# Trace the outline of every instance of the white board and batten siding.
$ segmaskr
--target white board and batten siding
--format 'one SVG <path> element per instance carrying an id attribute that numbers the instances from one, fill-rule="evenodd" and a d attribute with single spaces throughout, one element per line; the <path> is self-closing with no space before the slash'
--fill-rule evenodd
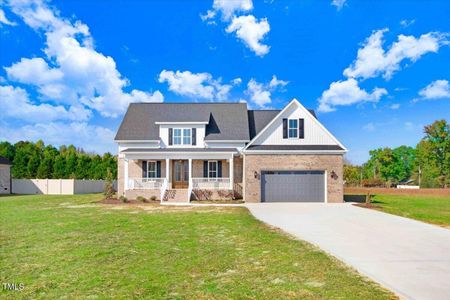
<path id="1" fill-rule="evenodd" d="M 100 193 L 104 191 L 106 180 L 86 180 L 64 179 L 12 179 L 12 193 L 17 194 L 37 194 L 60 195 L 87 194 L 85 193 Z M 117 187 L 117 182 L 113 183 L 115 190 Z"/>
<path id="2" fill-rule="evenodd" d="M 313 116 L 299 103 L 295 103 L 291 103 L 270 125 L 268 125 L 252 143 L 254 145 L 337 145 L 339 144 L 335 138 L 321 125 L 317 119 Z M 304 138 L 300 139 L 298 138 L 283 138 L 283 119 L 304 119 Z"/>

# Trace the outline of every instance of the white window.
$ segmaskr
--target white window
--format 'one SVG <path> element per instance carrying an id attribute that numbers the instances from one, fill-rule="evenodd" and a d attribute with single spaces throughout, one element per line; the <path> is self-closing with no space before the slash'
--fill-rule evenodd
<path id="1" fill-rule="evenodd" d="M 173 145 L 191 145 L 192 135 L 191 129 L 183 129 L 175 128 L 177 129 L 173 129 Z"/>
<path id="2" fill-rule="evenodd" d="M 289 119 L 288 122 L 288 137 L 291 138 L 298 138 L 298 119 Z"/>
<path id="3" fill-rule="evenodd" d="M 216 161 L 208 161 L 208 178 L 214 178 L 214 179 L 218 177 L 218 162 Z"/>
<path id="4" fill-rule="evenodd" d="M 147 178 L 157 178 L 157 165 L 156 161 L 147 161 Z"/>
<path id="5" fill-rule="evenodd" d="M 181 145 L 182 143 L 182 130 L 180 129 L 174 129 L 173 132 L 173 144 L 176 145 Z"/>
<path id="6" fill-rule="evenodd" d="M 191 145 L 191 129 L 183 129 L 183 144 L 186 145 Z"/>

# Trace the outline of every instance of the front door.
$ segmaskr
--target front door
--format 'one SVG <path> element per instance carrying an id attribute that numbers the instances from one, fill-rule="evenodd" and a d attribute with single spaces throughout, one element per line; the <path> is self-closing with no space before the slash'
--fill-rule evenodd
<path id="1" fill-rule="evenodd" d="M 176 189 L 183 189 L 188 188 L 189 180 L 189 172 L 188 161 L 186 160 L 177 160 L 173 161 L 173 188 Z"/>

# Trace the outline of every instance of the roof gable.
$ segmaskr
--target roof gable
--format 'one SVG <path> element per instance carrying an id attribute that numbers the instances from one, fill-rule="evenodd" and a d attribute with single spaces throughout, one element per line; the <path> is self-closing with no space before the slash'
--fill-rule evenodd
<path id="1" fill-rule="evenodd" d="M 290 103 L 286 105 L 284 109 L 279 112 L 263 129 L 259 131 L 256 135 L 246 147 L 245 149 L 248 149 L 256 145 L 303 145 L 336 145 L 346 151 L 345 147 L 320 123 L 312 112 L 308 110 L 299 102 L 294 98 Z M 305 121 L 305 139 L 283 139 L 282 122 L 283 118 L 292 118 L 296 119 L 303 118 Z"/>

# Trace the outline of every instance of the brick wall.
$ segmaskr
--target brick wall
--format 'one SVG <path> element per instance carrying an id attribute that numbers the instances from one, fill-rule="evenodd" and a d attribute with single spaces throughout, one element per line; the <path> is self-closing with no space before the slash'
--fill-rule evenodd
<path id="1" fill-rule="evenodd" d="M 260 198 L 261 184 L 260 180 L 261 170 L 327 170 L 327 178 L 328 202 L 332 203 L 343 202 L 343 160 L 342 155 L 284 155 L 245 155 L 245 191 L 244 200 L 247 202 L 260 202 Z M 330 177 L 331 170 L 337 174 L 337 180 Z M 255 171 L 259 174 L 258 178 L 254 178 Z"/>

